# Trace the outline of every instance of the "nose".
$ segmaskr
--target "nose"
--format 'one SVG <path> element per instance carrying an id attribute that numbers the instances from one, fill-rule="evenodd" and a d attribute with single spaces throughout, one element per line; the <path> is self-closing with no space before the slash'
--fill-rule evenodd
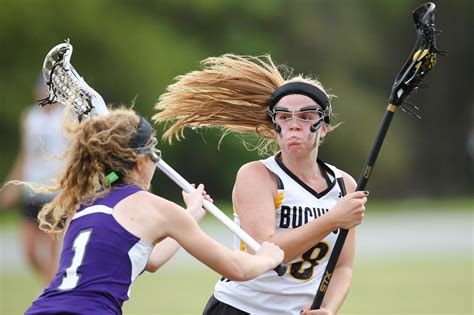
<path id="1" fill-rule="evenodd" d="M 288 124 L 289 129 L 292 130 L 300 130 L 301 128 L 300 122 L 293 116 L 289 121 Z"/>

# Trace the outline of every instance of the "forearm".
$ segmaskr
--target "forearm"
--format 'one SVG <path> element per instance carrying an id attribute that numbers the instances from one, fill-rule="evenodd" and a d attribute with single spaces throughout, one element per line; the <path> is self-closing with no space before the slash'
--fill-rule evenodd
<path id="1" fill-rule="evenodd" d="M 232 251 L 235 256 L 233 260 L 238 267 L 236 269 L 240 271 L 236 279 L 232 279 L 230 280 L 244 281 L 252 279 L 261 274 L 269 270 L 273 267 L 273 263 L 272 259 L 267 256 L 262 256 L 249 254 L 244 252 L 236 251 Z"/>
<path id="2" fill-rule="evenodd" d="M 323 300 L 321 307 L 330 310 L 332 314 L 336 314 L 342 305 L 349 291 L 351 285 L 352 279 L 352 268 L 346 267 L 337 267 L 334 272 L 332 277 L 330 283 Z"/>
<path id="3" fill-rule="evenodd" d="M 153 249 L 149 257 L 146 270 L 150 272 L 154 272 L 157 270 L 173 257 L 176 253 L 181 247 L 181 246 L 177 241 L 170 237 L 168 237 L 158 243 Z M 197 209 L 187 209 L 192 218 L 197 222 L 201 220 L 205 213 L 205 211 L 201 208 Z"/>
<path id="4" fill-rule="evenodd" d="M 11 207 L 18 199 L 20 195 L 21 191 L 21 186 L 14 184 L 10 184 L 0 188 L 0 209 Z M 22 169 L 23 159 L 22 154 L 19 154 L 12 169 L 9 174 L 5 182 L 5 183 L 11 180 L 23 180 L 23 174 Z"/>
<path id="5" fill-rule="evenodd" d="M 181 246 L 180 246 L 178 242 L 173 239 L 169 237 L 160 242 L 156 245 L 154 247 L 149 257 L 147 264 L 146 270 L 150 272 L 154 272 L 162 266 L 170 259 L 174 256 Z"/>
<path id="6" fill-rule="evenodd" d="M 269 241 L 279 246 L 285 253 L 284 263 L 287 263 L 301 256 L 305 252 L 326 237 L 330 233 L 337 228 L 330 217 L 329 215 L 324 215 L 309 223 L 294 229 L 290 229 L 283 232 L 277 232 L 266 239 L 258 239 L 258 241 Z"/>

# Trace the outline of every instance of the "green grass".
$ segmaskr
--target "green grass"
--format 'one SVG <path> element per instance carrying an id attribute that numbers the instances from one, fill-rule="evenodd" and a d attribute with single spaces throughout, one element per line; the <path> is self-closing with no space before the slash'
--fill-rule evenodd
<path id="1" fill-rule="evenodd" d="M 473 314 L 473 259 L 466 258 L 462 259 L 446 259 L 440 255 L 439 259 L 398 261 L 357 265 L 354 272 L 352 288 L 340 313 L 344 315 L 355 314 Z"/>
<path id="2" fill-rule="evenodd" d="M 462 259 L 444 259 L 440 256 L 439 259 L 413 260 L 357 264 L 354 274 L 353 285 L 345 304 L 339 313 L 340 315 L 369 314 L 473 314 L 473 260 L 468 258 Z M 219 276 L 206 268 L 202 267 L 185 268 L 165 267 L 167 269 L 153 274 L 145 274 L 139 278 L 132 289 L 132 299 L 125 303 L 124 314 L 200 314 L 210 295 Z M 41 290 L 39 284 L 33 276 L 27 273 L 18 275 L 1 273 L 1 294 L 0 315 L 21 314 Z"/>
<path id="3" fill-rule="evenodd" d="M 462 254 L 462 258 L 454 258 L 450 253 L 449 246 L 439 247 L 439 256 L 424 257 L 422 252 L 414 256 L 406 256 L 393 260 L 385 259 L 356 262 L 352 287 L 339 315 L 387 314 L 448 314 L 457 315 L 474 313 L 473 299 L 474 295 L 474 257 L 472 248 L 470 253 Z M 124 314 L 201 314 L 203 308 L 212 292 L 219 275 L 202 266 L 187 267 L 181 262 L 177 266 L 173 260 L 161 270 L 154 274 L 147 273 L 139 277 L 132 290 L 131 300 L 125 303 Z M 27 271 L 20 273 L 8 272 L 0 269 L 0 314 L 5 315 L 21 314 L 42 291 L 42 286 L 34 275 Z M 391 209 L 398 212 L 410 209 L 433 211 L 443 211 L 472 213 L 473 198 L 451 200 L 415 200 L 392 203 L 371 202 L 367 211 L 390 213 Z M 13 228 L 19 219 L 15 211 L 0 213 L 0 229 Z M 205 220 L 216 221 L 209 214 Z M 0 255 L 8 255 L 3 251 Z"/>

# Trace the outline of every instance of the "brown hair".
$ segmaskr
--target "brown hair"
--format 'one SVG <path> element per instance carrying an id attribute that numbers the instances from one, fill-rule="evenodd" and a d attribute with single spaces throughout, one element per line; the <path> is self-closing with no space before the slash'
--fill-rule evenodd
<path id="1" fill-rule="evenodd" d="M 132 175 L 137 156 L 129 146 L 131 140 L 137 132 L 139 118 L 133 110 L 121 108 L 111 111 L 108 115 L 91 117 L 78 124 L 66 126 L 67 132 L 73 141 L 65 154 L 67 165 L 60 176 L 56 187 L 50 187 L 42 190 L 59 190 L 58 195 L 49 203 L 44 206 L 38 215 L 40 229 L 49 233 L 58 233 L 63 230 L 67 218 L 74 214 L 81 204 L 91 204 L 94 200 L 110 191 L 110 185 L 106 179 L 105 169 L 109 168 L 123 175 L 123 182 L 129 184 L 136 184 L 146 188 L 146 184 L 140 182 Z"/>
<path id="2" fill-rule="evenodd" d="M 163 134 L 163 138 L 171 143 L 173 138 L 179 139 L 183 137 L 184 128 L 188 126 L 193 128 L 208 127 L 220 127 L 223 131 L 223 136 L 230 132 L 255 134 L 260 141 L 255 147 L 262 153 L 266 153 L 267 149 L 275 140 L 275 135 L 272 124 L 267 115 L 267 106 L 273 92 L 279 87 L 288 82 L 305 82 L 316 86 L 324 91 L 320 82 L 314 79 L 300 75 L 294 76 L 291 69 L 284 66 L 276 66 L 269 55 L 257 57 L 226 54 L 221 56 L 208 58 L 201 62 L 203 70 L 195 71 L 177 77 L 176 82 L 168 87 L 166 93 L 161 95 L 155 107 L 159 112 L 152 117 L 157 122 L 172 120 L 171 125 L 167 131 Z"/>

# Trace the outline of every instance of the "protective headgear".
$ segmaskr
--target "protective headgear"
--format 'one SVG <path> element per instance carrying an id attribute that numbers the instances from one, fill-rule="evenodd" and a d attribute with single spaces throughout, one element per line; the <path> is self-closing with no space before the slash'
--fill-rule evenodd
<path id="1" fill-rule="evenodd" d="M 150 123 L 145 119 L 141 116 L 139 116 L 140 119 L 135 136 L 130 140 L 129 147 L 137 154 L 149 154 L 153 162 L 158 162 L 161 157 L 161 151 L 155 147 L 159 141 L 153 135 L 153 129 Z M 120 172 L 114 170 L 107 166 L 105 170 L 106 178 L 109 184 L 118 183 L 122 180 L 124 175 Z M 130 164 L 130 168 L 134 167 Z"/>
<path id="2" fill-rule="evenodd" d="M 136 154 L 150 154 L 152 159 L 156 164 L 161 157 L 161 152 L 156 146 L 158 142 L 157 138 L 153 136 L 153 129 L 151 125 L 147 120 L 140 116 L 140 120 L 137 128 L 137 132 L 135 136 L 131 140 L 129 145 L 133 150 Z"/>
<path id="3" fill-rule="evenodd" d="M 268 116 L 272 121 L 276 132 L 281 132 L 281 128 L 275 121 L 275 112 L 274 108 L 280 99 L 287 95 L 298 94 L 304 95 L 312 99 L 322 108 L 321 114 L 321 119 L 310 127 L 310 132 L 315 132 L 322 126 L 323 122 L 330 123 L 330 114 L 332 111 L 332 107 L 326 94 L 320 89 L 314 85 L 303 82 L 291 82 L 283 85 L 276 89 L 272 94 L 268 104 Z"/>

